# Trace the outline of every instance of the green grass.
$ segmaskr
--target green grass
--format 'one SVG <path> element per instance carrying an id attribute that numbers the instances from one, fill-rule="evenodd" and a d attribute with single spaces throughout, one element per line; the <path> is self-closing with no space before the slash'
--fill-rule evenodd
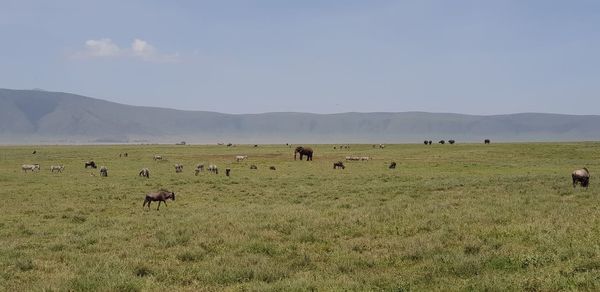
<path id="1" fill-rule="evenodd" d="M 11 291 L 37 290 L 74 291 L 247 290 L 273 291 L 344 290 L 420 291 L 427 290 L 600 290 L 600 197 L 594 173 L 600 173 L 600 143 L 527 144 L 387 145 L 385 149 L 375 149 L 368 145 L 351 145 L 350 149 L 334 150 L 332 145 L 316 145 L 314 162 L 293 161 L 293 150 L 285 146 L 141 146 L 44 146 L 0 147 L 0 290 Z M 156 211 L 156 202 L 149 211 L 142 208 L 144 194 L 162 188 L 176 192 L 176 200 Z M 571 188 L 570 171 L 587 165 L 592 174 L 590 190 Z M 348 155 L 374 157 L 372 161 L 346 162 L 346 170 L 332 170 L 332 164 Z M 195 163 L 218 164 L 221 174 L 192 174 Z M 82 168 L 88 158 L 108 167 L 109 175 L 103 179 L 96 170 Z M 22 173 L 20 164 L 39 163 L 43 169 L 38 173 Z M 50 164 L 65 164 L 64 174 L 50 173 Z M 151 179 L 139 178 L 136 173 L 145 166 L 151 170 Z M 234 163 L 236 154 L 248 154 L 248 161 Z M 185 171 L 177 175 L 172 165 L 183 162 Z M 167 161 L 155 162 L 152 155 L 161 154 Z M 395 171 L 386 168 L 391 161 L 398 162 Z M 233 169 L 231 178 L 223 175 L 226 167 Z M 118 158 L 124 151 L 129 153 L 129 158 Z M 259 170 L 249 170 L 251 164 L 257 165 Z"/>

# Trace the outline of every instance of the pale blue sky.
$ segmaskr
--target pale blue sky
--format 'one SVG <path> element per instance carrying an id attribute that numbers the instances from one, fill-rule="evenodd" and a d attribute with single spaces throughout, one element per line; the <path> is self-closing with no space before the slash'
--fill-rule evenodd
<path id="1" fill-rule="evenodd" d="M 107 1 L 48 1 L 0 0 L 0 87 L 19 89 L 43 88 L 47 90 L 71 92 L 128 104 L 235 113 L 290 111 L 325 113 L 356 111 L 420 111 L 492 114 L 523 112 L 544 112 L 586 114 L 600 114 L 600 1 L 480 1 L 427 1 Z"/>

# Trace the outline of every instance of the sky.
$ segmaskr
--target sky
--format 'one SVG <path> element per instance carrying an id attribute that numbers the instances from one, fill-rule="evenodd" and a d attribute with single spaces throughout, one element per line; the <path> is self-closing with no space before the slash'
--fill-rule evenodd
<path id="1" fill-rule="evenodd" d="M 74 93 L 126 104 L 233 113 L 292 112 L 330 113 L 347 112 L 391 112 L 418 111 L 475 114 L 503 114 L 525 112 L 541 112 L 575 114 L 600 114 L 600 1 L 570 0 L 494 0 L 334 1 L 279 1 L 225 0 L 215 1 L 55 0 L 51 1 L 0 0 L 0 88 L 39 89 Z"/>

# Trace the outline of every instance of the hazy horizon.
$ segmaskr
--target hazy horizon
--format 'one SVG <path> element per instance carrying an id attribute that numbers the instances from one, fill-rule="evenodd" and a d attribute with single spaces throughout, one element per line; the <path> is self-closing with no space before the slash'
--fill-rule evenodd
<path id="1" fill-rule="evenodd" d="M 451 112 L 480 115 L 532 112 L 546 112 L 568 114 L 600 114 L 599 83 L 595 81 L 600 65 L 600 32 L 596 29 L 600 23 L 600 2 L 588 1 L 375 1 L 312 1 L 292 2 L 270 1 L 167 2 L 153 1 L 9 1 L 0 2 L 0 31 L 4 44 L 0 49 L 0 87 L 70 92 L 125 104 L 231 113 L 296 112 L 327 113 L 350 112 Z"/>

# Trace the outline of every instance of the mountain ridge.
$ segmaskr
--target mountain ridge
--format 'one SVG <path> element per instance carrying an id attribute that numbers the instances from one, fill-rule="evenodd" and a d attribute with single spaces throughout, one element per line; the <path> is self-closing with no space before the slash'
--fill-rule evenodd
<path id="1" fill-rule="evenodd" d="M 112 142 L 116 143 L 161 142 L 171 143 L 183 140 L 193 143 L 213 143 L 227 141 L 238 143 L 394 143 L 421 142 L 425 140 L 454 139 L 458 141 L 480 141 L 487 138 L 497 141 L 579 141 L 600 140 L 600 115 L 576 115 L 549 113 L 525 113 L 490 115 L 475 115 L 451 113 L 434 113 L 419 111 L 397 112 L 352 112 L 328 114 L 295 112 L 272 112 L 249 114 L 231 114 L 208 111 L 194 111 L 124 104 L 70 93 L 33 90 L 0 89 L 0 143 L 91 143 Z"/>

